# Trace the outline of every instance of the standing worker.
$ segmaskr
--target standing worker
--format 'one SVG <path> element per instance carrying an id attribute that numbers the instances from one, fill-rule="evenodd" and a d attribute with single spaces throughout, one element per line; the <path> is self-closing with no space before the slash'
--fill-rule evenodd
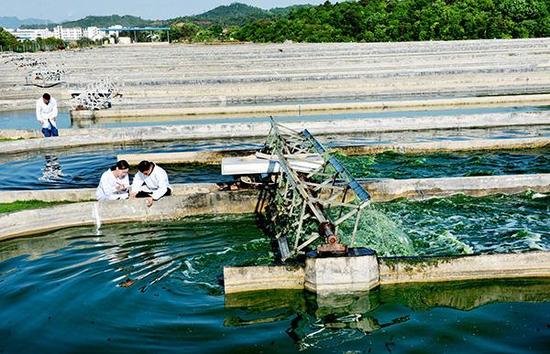
<path id="1" fill-rule="evenodd" d="M 55 99 L 51 97 L 49 93 L 44 93 L 42 97 L 37 100 L 36 105 L 36 117 L 42 128 L 42 132 L 44 135 L 44 137 L 58 137 L 58 131 L 57 127 L 56 120 L 58 113 L 57 103 Z"/>

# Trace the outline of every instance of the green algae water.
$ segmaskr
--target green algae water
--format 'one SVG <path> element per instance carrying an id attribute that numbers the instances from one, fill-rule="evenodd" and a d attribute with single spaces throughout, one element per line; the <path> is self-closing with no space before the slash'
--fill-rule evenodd
<path id="1" fill-rule="evenodd" d="M 550 173 L 550 149 L 525 149 L 527 150 L 504 151 L 491 151 L 421 154 L 405 154 L 393 152 L 387 152 L 375 155 L 353 156 L 348 156 L 341 154 L 337 154 L 338 159 L 344 163 L 349 171 L 357 178 L 394 178 L 398 179 L 413 178 L 426 178 L 441 177 L 519 174 Z"/>
<path id="2" fill-rule="evenodd" d="M 272 257 L 269 242 L 256 227 L 254 215 L 193 218 L 177 222 L 105 226 L 98 230 L 92 227 L 71 228 L 36 237 L 0 242 L 0 351 L 6 353 L 39 352 L 90 352 L 294 353 L 359 353 L 380 352 L 403 353 L 462 353 L 466 350 L 474 352 L 545 353 L 550 342 L 550 279 L 516 280 L 399 286 L 384 286 L 369 293 L 323 297 L 299 291 L 274 291 L 224 296 L 220 276 L 224 265 L 270 264 Z"/>
<path id="3" fill-rule="evenodd" d="M 354 227 L 354 220 L 348 220 L 340 226 L 340 233 L 345 244 L 373 248 L 380 256 L 451 255 L 482 253 L 498 253 L 521 252 L 533 250 L 550 251 L 550 194 L 528 192 L 523 194 L 514 196 L 498 195 L 479 198 L 461 195 L 445 198 L 422 201 L 406 200 L 372 204 L 363 211 L 355 240 L 350 237 Z"/>
<path id="4" fill-rule="evenodd" d="M 522 252 L 532 250 L 550 251 L 550 195 L 530 192 L 520 195 L 510 196 L 500 195 L 478 198 L 459 195 L 448 198 L 419 201 L 402 200 L 397 202 L 381 203 L 375 206 L 389 218 L 397 222 L 400 229 L 412 240 L 416 255 L 448 255 L 457 254 Z"/>

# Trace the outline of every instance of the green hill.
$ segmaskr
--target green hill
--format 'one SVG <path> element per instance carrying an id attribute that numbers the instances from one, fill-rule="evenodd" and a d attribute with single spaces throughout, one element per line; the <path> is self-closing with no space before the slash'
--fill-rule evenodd
<path id="1" fill-rule="evenodd" d="M 83 27 L 83 28 L 92 26 L 99 27 L 107 27 L 115 25 L 121 25 L 125 27 L 138 27 L 147 26 L 153 23 L 153 21 L 143 19 L 139 17 L 128 15 L 121 16 L 117 15 L 112 15 L 110 16 L 88 16 L 82 19 L 62 23 L 61 25 L 65 27 Z"/>
<path id="2" fill-rule="evenodd" d="M 172 25 L 180 23 L 193 23 L 202 27 L 206 27 L 211 25 L 230 26 L 239 26 L 251 21 L 262 20 L 271 20 L 289 15 L 293 10 L 311 7 L 311 5 L 298 5 L 281 8 L 275 8 L 268 10 L 236 2 L 226 6 L 219 6 L 213 9 L 198 15 L 177 17 L 171 19 L 161 20 L 149 20 L 134 16 L 128 15 L 121 16 L 117 15 L 105 16 L 88 16 L 78 20 L 59 23 L 65 27 L 80 27 L 84 28 L 92 26 L 99 27 L 109 27 L 115 25 L 121 25 L 125 27 L 160 26 Z M 44 24 L 26 24 L 22 28 L 37 28 L 44 27 Z M 52 28 L 57 25 L 50 22 L 46 26 Z"/>
<path id="3" fill-rule="evenodd" d="M 298 5 L 281 8 L 275 8 L 268 10 L 240 3 L 233 3 L 230 5 L 217 7 L 211 10 L 201 14 L 192 16 L 179 17 L 165 21 L 171 24 L 185 22 L 190 22 L 201 25 L 218 24 L 216 25 L 229 26 L 242 25 L 250 21 L 269 19 L 274 19 L 283 16 L 287 16 L 292 10 L 307 7 L 311 7 L 311 5 Z"/>
<path id="4" fill-rule="evenodd" d="M 213 9 L 202 14 L 188 17 L 192 21 L 207 21 L 213 23 L 232 25 L 236 25 L 241 24 L 251 19 L 262 19 L 269 18 L 273 16 L 270 11 L 240 3 L 235 3 L 225 6 L 220 6 Z"/>

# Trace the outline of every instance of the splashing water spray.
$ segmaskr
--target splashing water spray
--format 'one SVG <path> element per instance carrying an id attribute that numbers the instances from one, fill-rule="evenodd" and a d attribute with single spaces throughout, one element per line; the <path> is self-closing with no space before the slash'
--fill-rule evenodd
<path id="1" fill-rule="evenodd" d="M 94 207 L 92 212 L 92 216 L 95 220 L 96 230 L 96 235 L 101 235 L 100 229 L 101 227 L 101 222 L 99 210 L 99 203 L 94 203 Z"/>

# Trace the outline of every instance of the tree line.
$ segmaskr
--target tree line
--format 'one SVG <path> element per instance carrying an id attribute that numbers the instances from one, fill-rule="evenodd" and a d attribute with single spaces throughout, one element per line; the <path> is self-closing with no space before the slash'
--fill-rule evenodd
<path id="1" fill-rule="evenodd" d="M 327 1 L 322 5 L 314 7 L 294 10 L 287 16 L 272 20 L 261 20 L 250 22 L 232 32 L 234 38 L 243 41 L 266 42 L 282 42 L 286 40 L 301 42 L 374 42 L 404 41 L 446 40 L 509 38 L 550 37 L 550 2 L 546 0 L 362 0 L 355 2 L 344 2 L 333 4 Z"/>
<path id="2" fill-rule="evenodd" d="M 221 41 L 282 42 L 289 40 L 297 42 L 378 42 L 444 40 L 550 37 L 550 0 L 361 0 L 335 3 L 328 1 L 318 6 L 301 6 L 285 8 L 278 12 L 272 10 L 267 17 L 258 15 L 256 8 L 240 4 L 217 8 L 195 18 L 191 21 L 185 18 L 177 18 L 169 21 L 171 39 L 180 42 L 217 42 Z M 35 50 L 63 49 L 70 44 L 60 40 L 48 39 L 33 43 L 29 41 L 19 42 L 9 33 L 0 28 L 0 46 L 18 51 L 31 47 Z M 248 15 L 248 20 L 230 21 L 235 15 L 236 9 Z M 94 45 L 84 39 L 72 46 L 83 46 Z M 165 33 L 159 32 L 159 38 L 166 40 Z"/>

